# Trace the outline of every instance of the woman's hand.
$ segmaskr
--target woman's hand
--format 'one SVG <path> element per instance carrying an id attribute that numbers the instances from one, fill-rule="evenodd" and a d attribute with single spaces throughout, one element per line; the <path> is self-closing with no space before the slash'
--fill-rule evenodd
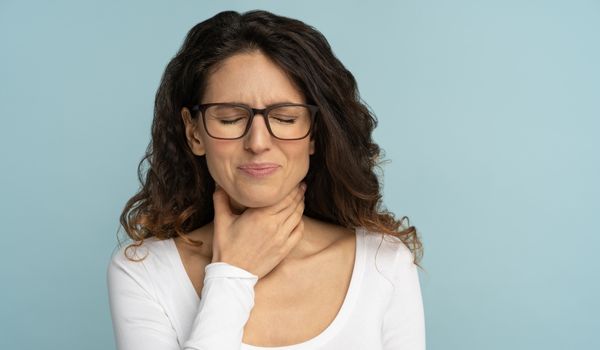
<path id="1" fill-rule="evenodd" d="M 225 262 L 243 269 L 261 278 L 266 275 L 285 258 L 296 244 L 301 240 L 303 232 L 303 224 L 302 217 L 304 209 L 304 199 L 305 185 L 301 184 L 293 190 L 280 202 L 271 206 L 260 208 L 249 208 L 239 215 L 234 214 L 231 209 L 228 195 L 222 188 L 218 188 L 213 195 L 215 214 L 214 220 L 213 253 L 212 262 Z"/>

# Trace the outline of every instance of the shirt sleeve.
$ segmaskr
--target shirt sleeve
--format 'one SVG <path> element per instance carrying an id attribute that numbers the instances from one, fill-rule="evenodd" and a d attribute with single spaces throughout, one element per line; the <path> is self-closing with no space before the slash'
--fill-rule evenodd
<path id="1" fill-rule="evenodd" d="M 243 328 L 254 305 L 254 287 L 259 277 L 238 267 L 222 262 L 208 264 L 205 268 L 204 284 L 196 316 L 188 339 L 179 339 L 164 308 L 157 297 L 148 272 L 142 262 L 131 262 L 121 255 L 112 258 L 107 271 L 107 279 L 110 308 L 117 348 L 119 350 L 211 350 L 215 349 L 240 350 L 243 334 Z"/>
<path id="2" fill-rule="evenodd" d="M 211 349 L 239 350 L 241 346 L 244 328 L 254 304 L 254 287 L 259 277 L 247 271 L 224 262 L 215 262 L 206 266 L 204 284 L 202 291 L 198 315 L 195 319 L 190 337 L 184 344 L 184 349 L 206 350 Z"/>
<path id="3" fill-rule="evenodd" d="M 383 345 L 383 349 L 388 350 L 423 350 L 426 348 L 425 341 L 425 331 L 424 312 L 417 267 L 413 262 L 413 256 L 408 248 L 404 247 L 400 247 L 396 260 L 393 278 L 394 291 L 389 305 L 384 317 L 382 333 Z"/>

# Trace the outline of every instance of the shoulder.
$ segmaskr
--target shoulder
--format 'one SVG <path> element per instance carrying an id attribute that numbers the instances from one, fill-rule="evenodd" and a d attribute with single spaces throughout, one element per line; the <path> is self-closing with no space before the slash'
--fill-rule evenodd
<path id="1" fill-rule="evenodd" d="M 124 280 L 134 281 L 139 285 L 143 285 L 149 289 L 151 283 L 150 278 L 158 276 L 167 264 L 169 250 L 169 240 L 160 240 L 152 237 L 144 240 L 142 244 L 138 246 L 133 245 L 134 242 L 128 242 L 123 244 L 115 249 L 110 258 L 107 268 L 107 278 L 109 286 L 121 283 L 125 283 Z"/>
<path id="2" fill-rule="evenodd" d="M 361 227 L 357 229 L 357 234 L 362 235 L 366 259 L 367 263 L 371 263 L 373 268 L 392 284 L 398 280 L 398 275 L 407 268 L 412 268 L 415 266 L 413 262 L 414 255 L 407 246 L 403 243 L 401 239 L 393 235 L 376 232 Z"/>
<path id="3" fill-rule="evenodd" d="M 171 239 L 163 240 L 158 239 L 155 237 L 146 238 L 140 245 L 139 241 L 134 242 L 130 241 L 122 244 L 115 249 L 111 256 L 111 264 L 121 264 L 134 266 L 140 263 L 149 264 L 165 258 L 168 253 Z"/>

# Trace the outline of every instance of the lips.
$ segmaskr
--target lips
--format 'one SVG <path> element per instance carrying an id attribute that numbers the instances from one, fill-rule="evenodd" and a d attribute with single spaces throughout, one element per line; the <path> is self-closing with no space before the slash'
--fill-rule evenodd
<path id="1" fill-rule="evenodd" d="M 280 166 L 274 163 L 247 163 L 249 164 L 244 164 L 238 167 L 242 172 L 250 176 L 255 177 L 264 177 L 272 174 L 277 171 Z"/>

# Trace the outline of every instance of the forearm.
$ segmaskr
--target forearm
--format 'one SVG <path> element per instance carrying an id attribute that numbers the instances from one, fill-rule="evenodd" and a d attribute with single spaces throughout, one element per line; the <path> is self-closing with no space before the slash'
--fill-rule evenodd
<path id="1" fill-rule="evenodd" d="M 235 266 L 222 262 L 214 262 L 205 267 L 205 277 L 197 316 L 194 321 L 189 338 L 184 344 L 183 349 L 204 350 L 220 349 L 227 350 L 240 349 L 243 335 L 243 330 L 254 304 L 254 286 L 258 280 L 257 276 Z"/>

